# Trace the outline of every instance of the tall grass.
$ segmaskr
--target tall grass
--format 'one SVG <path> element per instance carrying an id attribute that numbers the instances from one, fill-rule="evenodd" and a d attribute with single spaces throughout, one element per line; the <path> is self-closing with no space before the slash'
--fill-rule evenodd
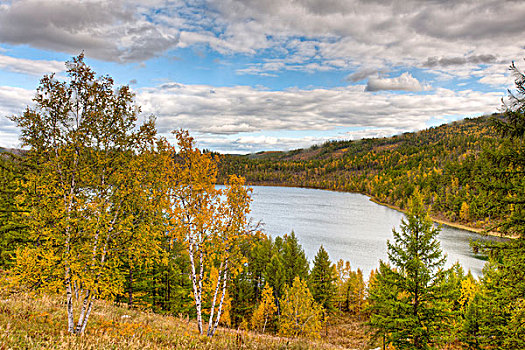
<path id="1" fill-rule="evenodd" d="M 66 331 L 67 320 L 64 306 L 57 296 L 43 295 L 35 296 L 22 293 L 8 296 L 4 294 L 0 302 L 0 349 L 152 349 L 322 349 L 363 348 L 366 343 L 363 330 L 350 325 L 350 331 L 345 326 L 329 327 L 328 336 L 321 340 L 291 339 L 260 334 L 239 330 L 220 328 L 212 339 L 198 334 L 195 323 L 184 318 L 160 315 L 145 311 L 129 309 L 101 301 L 97 301 L 85 333 L 80 336 L 71 335 Z"/>

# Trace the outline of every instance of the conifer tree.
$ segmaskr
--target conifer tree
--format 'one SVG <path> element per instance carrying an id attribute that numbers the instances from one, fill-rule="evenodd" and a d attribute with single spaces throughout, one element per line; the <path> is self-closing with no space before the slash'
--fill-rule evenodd
<path id="1" fill-rule="evenodd" d="M 484 246 L 489 252 L 489 264 L 485 265 L 480 293 L 468 310 L 470 315 L 480 316 L 475 322 L 471 316 L 467 337 L 471 342 L 474 335 L 476 344 L 503 349 L 516 349 L 525 347 L 525 307 L 523 300 L 525 293 L 525 285 L 522 274 L 525 269 L 525 178 L 524 174 L 525 164 L 525 76 L 513 62 L 510 69 L 515 79 L 515 92 L 510 94 L 503 118 L 494 120 L 500 135 L 499 146 L 493 149 L 486 149 L 482 160 L 485 162 L 482 173 L 483 183 L 486 189 L 490 193 L 489 202 L 492 206 L 505 208 L 506 216 L 499 226 L 501 233 L 517 236 L 517 239 L 499 244 L 492 244 Z"/>
<path id="2" fill-rule="evenodd" d="M 336 274 L 334 267 L 329 259 L 328 254 L 322 245 L 319 249 L 317 254 L 314 259 L 314 262 L 309 281 L 310 290 L 315 301 L 324 309 L 325 313 L 329 313 L 333 311 L 334 307 Z"/>
<path id="3" fill-rule="evenodd" d="M 443 342 L 450 324 L 451 315 L 448 303 L 449 294 L 446 281 L 449 270 L 442 270 L 446 259 L 442 254 L 439 243 L 436 237 L 441 229 L 434 227 L 424 207 L 418 194 L 411 199 L 409 211 L 402 221 L 400 233 L 393 229 L 394 242 L 388 242 L 388 256 L 392 267 L 381 261 L 379 272 L 376 276 L 369 295 L 371 317 L 369 325 L 376 330 L 375 336 L 384 336 L 387 342 L 399 349 L 431 349 Z"/>
<path id="4" fill-rule="evenodd" d="M 292 231 L 290 235 L 285 235 L 284 237 L 282 254 L 282 260 L 285 273 L 285 283 L 290 287 L 297 276 L 304 280 L 306 280 L 308 276 L 309 264 L 304 251 L 298 241 L 294 232 Z"/>
<path id="5" fill-rule="evenodd" d="M 272 287 L 274 295 L 277 301 L 282 295 L 285 285 L 285 281 L 286 277 L 284 268 L 281 257 L 277 254 L 274 254 L 270 260 L 265 272 L 265 278 L 268 284 Z M 277 308 L 278 306 L 278 312 L 280 315 L 280 306 L 278 301 Z"/>

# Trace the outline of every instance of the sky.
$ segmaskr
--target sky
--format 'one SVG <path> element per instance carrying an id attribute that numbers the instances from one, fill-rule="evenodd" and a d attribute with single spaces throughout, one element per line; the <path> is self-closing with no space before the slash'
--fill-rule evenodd
<path id="1" fill-rule="evenodd" d="M 0 0 L 0 147 L 21 148 L 18 128 L 8 117 L 21 114 L 30 105 L 42 75 L 53 73 L 64 80 L 65 62 L 84 51 L 87 63 L 100 75 L 111 75 L 119 85 L 129 85 L 136 95 L 135 102 L 143 108 L 141 118 L 155 115 L 159 133 L 173 141 L 170 130 L 188 129 L 198 142 L 199 147 L 226 153 L 244 153 L 302 148 L 332 140 L 382 137 L 425 128 L 464 118 L 502 111 L 502 99 L 514 84 L 508 68 L 513 60 L 519 66 L 525 66 L 525 1 L 459 0 L 134 0 L 125 1 L 112 0 Z"/>

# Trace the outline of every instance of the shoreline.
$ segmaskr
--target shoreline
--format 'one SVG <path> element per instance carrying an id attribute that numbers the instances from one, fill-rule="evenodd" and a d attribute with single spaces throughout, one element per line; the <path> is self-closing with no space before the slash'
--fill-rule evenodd
<path id="1" fill-rule="evenodd" d="M 430 215 L 431 220 L 437 223 L 458 229 L 475 233 L 486 236 L 490 236 L 509 239 L 515 239 L 518 237 L 503 235 L 497 232 L 491 231 L 486 231 L 480 228 L 471 227 L 464 224 L 452 222 Z M 406 213 L 406 211 L 396 206 L 386 203 L 381 202 L 375 198 L 365 194 L 371 201 L 379 205 L 385 206 L 391 209 L 395 210 L 399 212 Z"/>
<path id="2" fill-rule="evenodd" d="M 402 213 L 406 213 L 406 211 L 396 206 L 386 203 L 381 202 L 377 198 L 373 197 L 368 194 L 359 192 L 353 192 L 336 190 L 319 188 L 315 187 L 301 186 L 292 186 L 284 184 L 274 183 L 255 183 L 249 182 L 247 186 L 290 187 L 315 189 L 327 191 L 349 193 L 355 193 L 364 195 L 369 198 L 369 200 L 379 205 L 384 206 Z M 437 223 L 451 227 L 479 234 L 479 235 L 490 236 L 509 239 L 516 239 L 517 237 L 513 236 L 509 236 L 503 235 L 497 232 L 491 231 L 486 231 L 480 228 L 471 227 L 464 224 L 452 222 L 430 215 L 431 220 Z"/>

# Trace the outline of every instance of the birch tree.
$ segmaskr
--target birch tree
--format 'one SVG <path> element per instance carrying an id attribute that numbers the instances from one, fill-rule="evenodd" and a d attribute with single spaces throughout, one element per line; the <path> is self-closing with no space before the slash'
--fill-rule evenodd
<path id="1" fill-rule="evenodd" d="M 279 334 L 284 336 L 293 337 L 304 336 L 306 337 L 317 338 L 321 337 L 319 333 L 322 328 L 322 307 L 316 303 L 309 290 L 305 281 L 296 276 L 291 286 L 285 286 L 284 294 L 280 301 L 281 309 L 281 314 L 279 320 Z"/>
<path id="2" fill-rule="evenodd" d="M 217 172 L 216 162 L 210 154 L 203 153 L 195 147 L 195 142 L 186 131 L 175 131 L 178 142 L 178 152 L 173 147 L 171 171 L 168 180 L 171 188 L 170 195 L 171 201 L 169 217 L 173 237 L 184 243 L 190 262 L 190 275 L 199 333 L 204 334 L 204 314 L 208 314 L 206 334 L 211 338 L 217 329 L 223 310 L 228 282 L 242 267 L 243 259 L 238 242 L 249 237 L 247 216 L 251 199 L 249 190 L 244 187 L 244 179 L 231 175 L 224 191 L 215 187 Z M 207 294 L 204 288 L 204 281 L 210 279 L 212 268 L 217 277 L 209 300 L 204 300 Z M 210 306 L 206 313 L 203 310 L 205 303 Z"/>
<path id="3" fill-rule="evenodd" d="M 144 250 L 150 250 L 151 237 L 158 232 L 143 219 L 160 213 L 160 191 L 156 191 L 153 168 L 157 145 L 155 128 L 153 119 L 137 126 L 138 107 L 133 104 L 133 95 L 128 86 L 115 87 L 111 77 L 97 77 L 94 71 L 84 63 L 83 54 L 66 63 L 68 80 L 60 81 L 53 75 L 46 75 L 41 80 L 34 98 L 34 107 L 28 107 L 23 114 L 12 118 L 21 130 L 21 142 L 29 149 L 27 156 L 37 164 L 36 170 L 28 176 L 24 195 L 31 208 L 26 217 L 29 226 L 28 234 L 34 244 L 18 250 L 14 280 L 31 287 L 64 293 L 69 333 L 78 334 L 85 331 L 95 299 L 114 295 L 121 286 L 121 278 L 117 269 L 117 256 L 124 246 L 134 245 Z"/>
<path id="4" fill-rule="evenodd" d="M 262 292 L 261 300 L 259 304 L 255 310 L 252 316 L 251 321 L 252 329 L 265 333 L 266 328 L 268 321 L 272 322 L 275 316 L 277 309 L 274 299 L 275 300 L 272 287 L 268 284 L 266 284 Z"/>

